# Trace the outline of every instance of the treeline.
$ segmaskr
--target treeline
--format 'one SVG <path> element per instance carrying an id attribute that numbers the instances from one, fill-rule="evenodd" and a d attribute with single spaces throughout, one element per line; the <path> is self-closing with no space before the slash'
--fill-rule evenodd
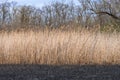
<path id="1" fill-rule="evenodd" d="M 105 31 L 108 30 L 113 30 L 120 31 L 120 0 L 77 0 L 79 1 L 79 5 L 75 5 L 74 1 L 70 1 L 69 3 L 59 2 L 60 1 L 51 2 L 51 4 L 43 6 L 42 8 L 37 8 L 33 6 L 25 6 L 27 5 L 20 6 L 15 2 L 10 2 L 0 3 L 0 28 L 5 28 L 3 27 L 12 28 L 21 28 L 38 27 L 47 27 L 45 26 L 57 28 L 62 26 L 69 27 L 81 27 L 92 28 L 96 26 L 96 25 L 100 27 L 100 29 Z"/>

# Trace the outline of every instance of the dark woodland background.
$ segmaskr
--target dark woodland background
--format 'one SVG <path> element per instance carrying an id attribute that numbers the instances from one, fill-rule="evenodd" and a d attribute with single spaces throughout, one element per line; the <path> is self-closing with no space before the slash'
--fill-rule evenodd
<path id="1" fill-rule="evenodd" d="M 115 31 L 119 32 L 120 30 L 120 0 L 77 0 L 79 1 L 79 5 L 75 5 L 73 1 L 71 1 L 68 3 L 61 2 L 57 1 L 52 1 L 51 4 L 43 6 L 42 8 L 37 8 L 33 6 L 19 5 L 15 2 L 8 2 L 0 3 L 0 27 L 1 29 L 6 28 L 10 30 L 12 29 L 21 28 L 45 28 L 43 27 L 56 28 L 65 27 L 69 28 L 84 27 L 88 29 L 95 28 L 99 26 L 100 27 L 100 31 L 105 31 L 105 32 L 109 31 L 111 32 Z"/>

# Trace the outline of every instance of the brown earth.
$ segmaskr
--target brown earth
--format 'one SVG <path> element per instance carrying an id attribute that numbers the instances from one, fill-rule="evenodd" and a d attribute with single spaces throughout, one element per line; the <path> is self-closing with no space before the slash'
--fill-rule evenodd
<path id="1" fill-rule="evenodd" d="M 120 80 L 120 66 L 118 65 L 106 65 L 108 66 L 103 65 L 99 66 L 101 65 L 70 65 L 58 66 L 42 65 L 0 65 L 0 80 Z"/>

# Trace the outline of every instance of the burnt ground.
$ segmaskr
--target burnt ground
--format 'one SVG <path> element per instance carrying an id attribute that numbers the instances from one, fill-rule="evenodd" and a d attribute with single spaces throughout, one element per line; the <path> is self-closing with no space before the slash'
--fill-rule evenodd
<path id="1" fill-rule="evenodd" d="M 42 65 L 0 65 L 0 80 L 120 80 L 120 65 L 109 65 L 105 66 L 93 65 L 82 65 L 84 66 L 76 65 L 70 65 L 58 66 Z"/>

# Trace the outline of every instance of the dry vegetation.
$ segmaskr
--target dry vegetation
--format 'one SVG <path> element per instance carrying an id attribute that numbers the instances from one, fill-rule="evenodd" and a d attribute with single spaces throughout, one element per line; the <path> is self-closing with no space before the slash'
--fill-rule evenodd
<path id="1" fill-rule="evenodd" d="M 50 64 L 54 65 L 61 64 L 119 64 L 120 62 L 120 35 L 119 33 L 109 34 L 102 33 L 93 31 L 89 31 L 85 30 L 79 31 L 71 30 L 67 31 L 58 29 L 54 30 L 50 30 L 46 29 L 45 30 L 41 30 L 35 31 L 31 30 L 23 31 L 10 31 L 12 32 L 2 31 L 0 33 L 0 64 Z"/>

